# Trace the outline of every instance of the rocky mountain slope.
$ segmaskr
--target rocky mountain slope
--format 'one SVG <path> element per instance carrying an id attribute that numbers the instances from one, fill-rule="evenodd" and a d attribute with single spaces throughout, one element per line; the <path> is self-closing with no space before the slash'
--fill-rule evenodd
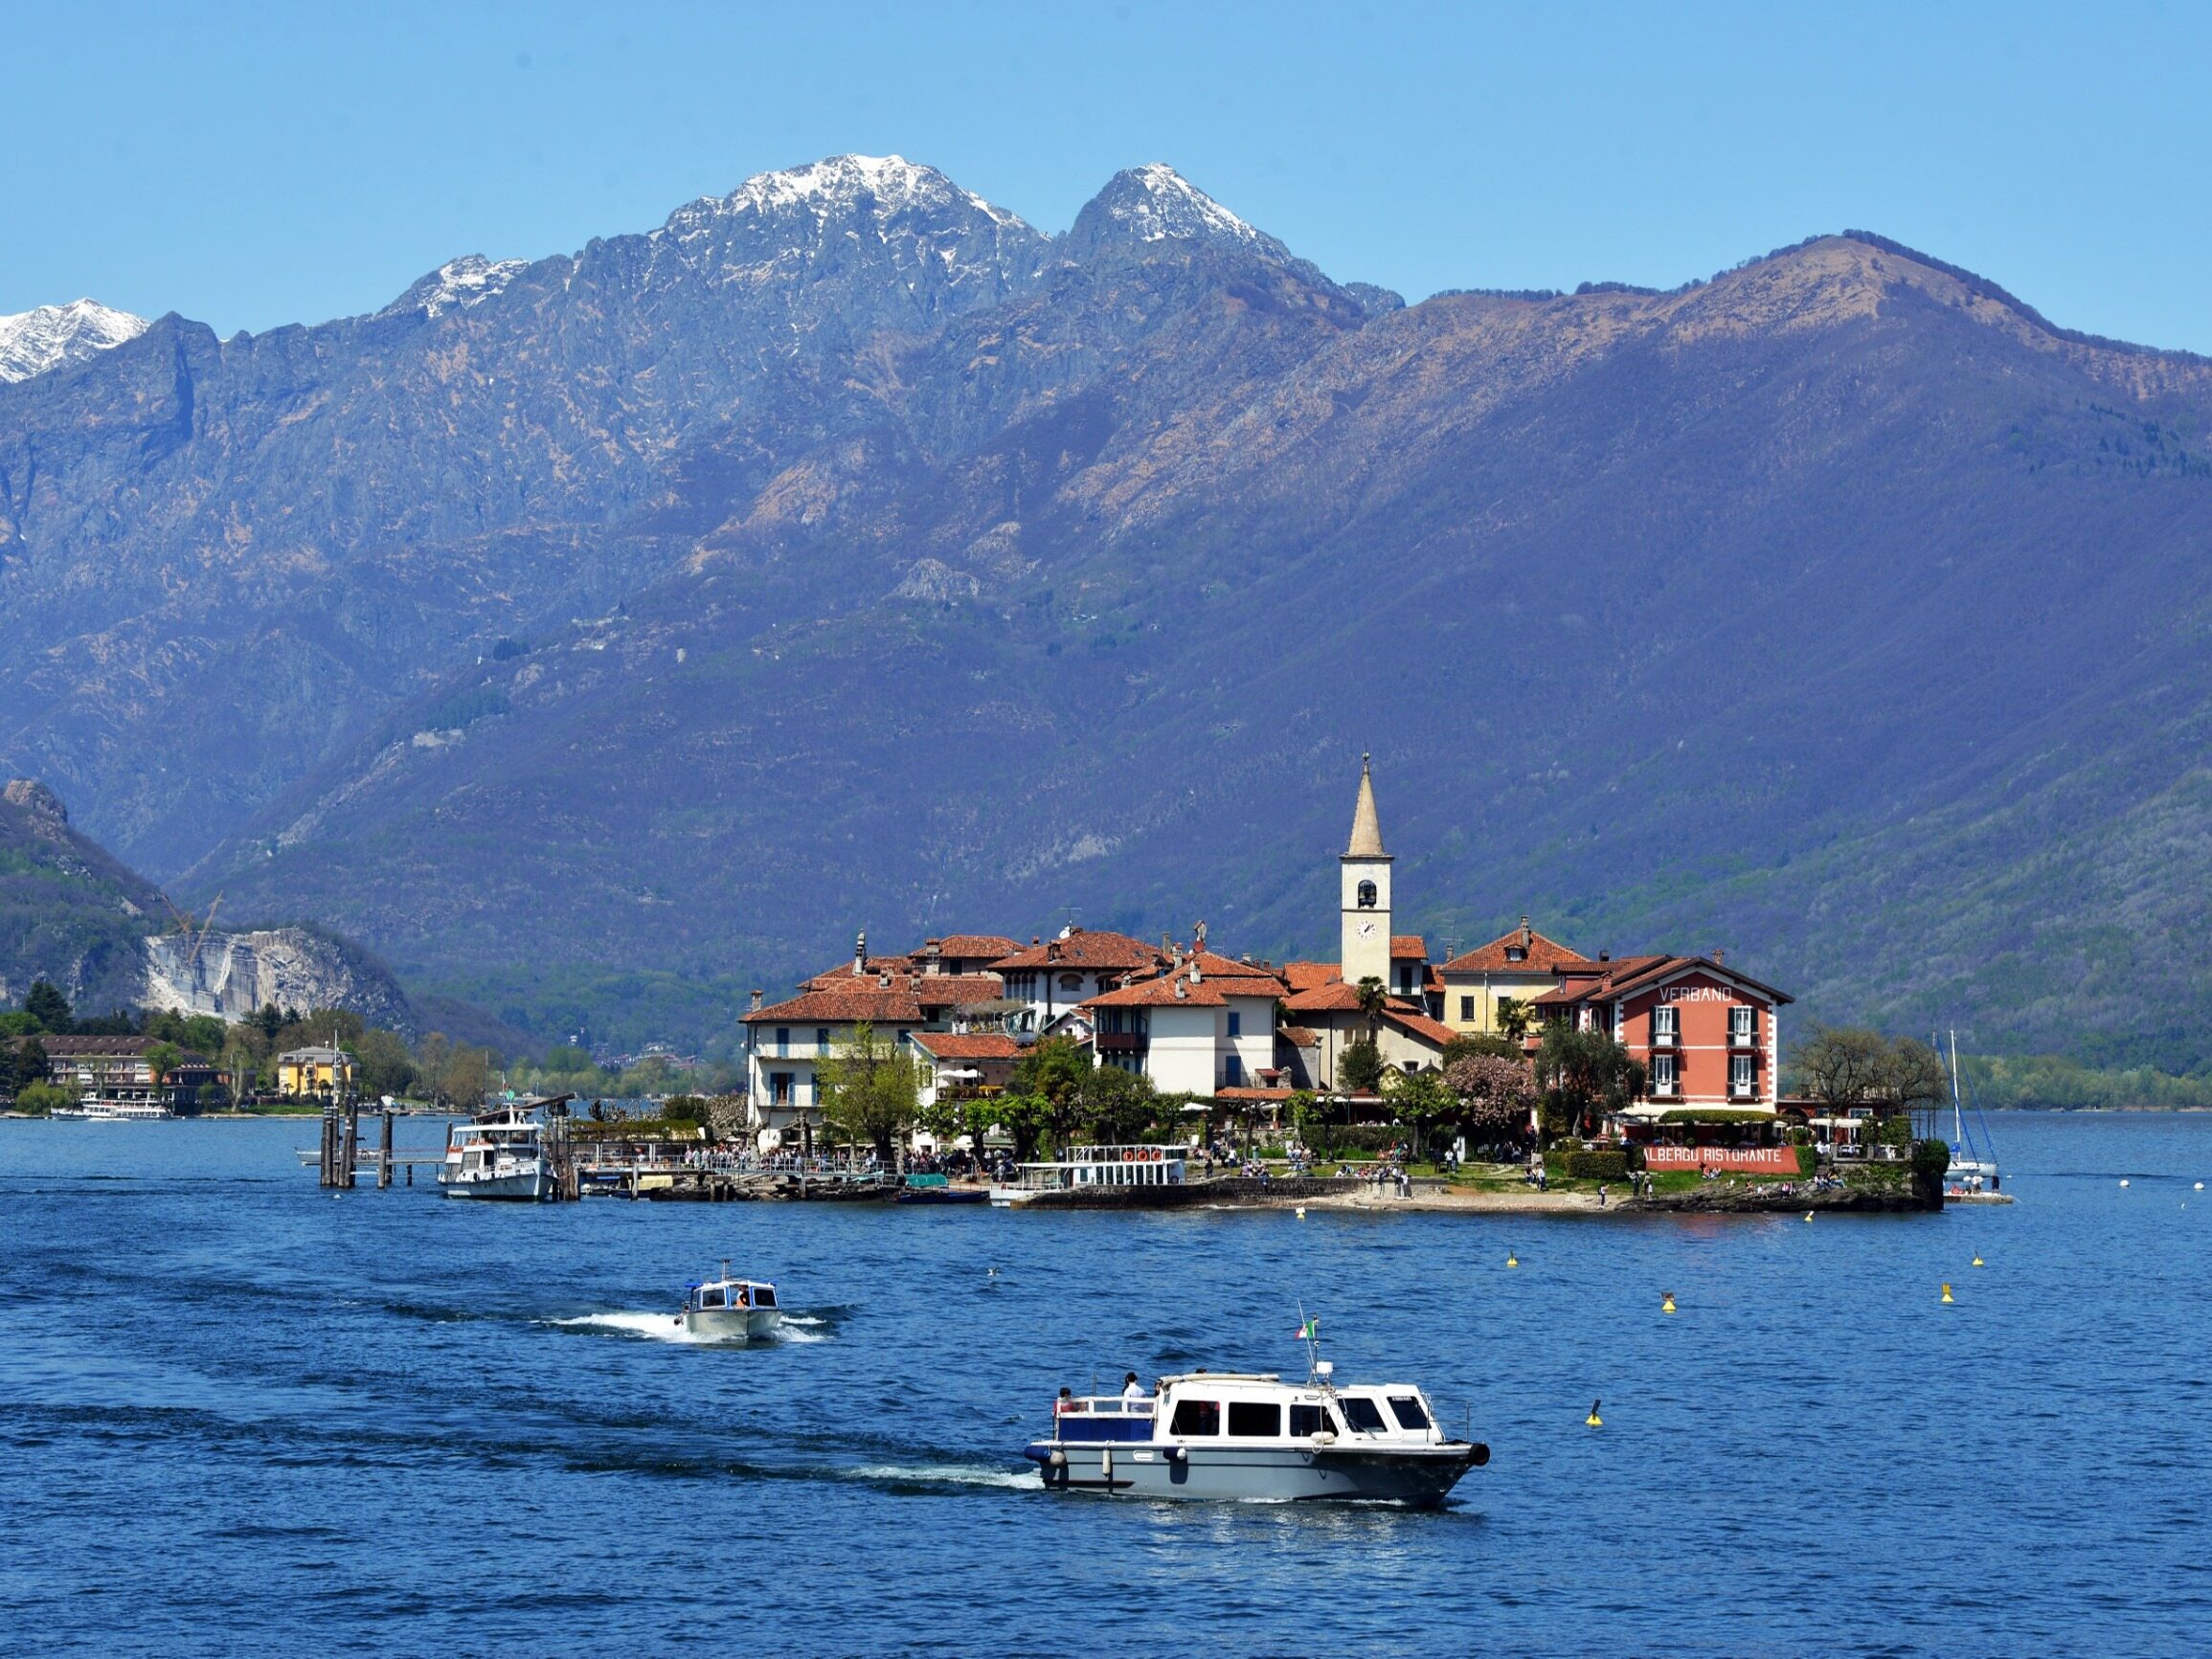
<path id="1" fill-rule="evenodd" d="M 1146 931 L 1208 917 L 1215 937 L 1274 954 L 1326 947 L 1341 822 L 1361 750 L 1374 751 L 1406 924 L 1464 940 L 1536 908 L 1585 948 L 1728 946 L 1824 1015 L 1961 1022 L 1983 1042 L 2195 1063 L 2212 992 L 2182 949 L 2205 909 L 2198 729 L 2212 700 L 2203 636 L 2212 596 L 2212 375 L 2201 361 L 2074 337 L 1980 280 L 1866 235 L 1822 237 L 1673 293 L 1397 297 L 1331 280 L 1162 168 L 1124 172 L 1056 238 L 907 163 L 838 158 L 682 209 L 660 230 L 534 263 L 455 260 L 378 316 L 222 343 L 173 317 L 93 362 L 0 390 L 0 593 L 52 623 L 1 643 L 0 753 L 81 781 L 102 828 L 156 868 L 343 927 L 431 975 L 641 968 L 773 982 L 861 927 L 887 938 L 961 925 L 1027 934 L 1057 912 Z"/>

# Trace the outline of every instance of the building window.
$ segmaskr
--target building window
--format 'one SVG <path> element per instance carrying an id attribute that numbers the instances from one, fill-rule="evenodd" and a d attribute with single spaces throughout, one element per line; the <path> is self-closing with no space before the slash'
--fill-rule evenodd
<path id="1" fill-rule="evenodd" d="M 1654 1008 L 1652 1014 L 1652 1042 L 1655 1047 L 1677 1045 L 1679 1040 L 1679 1009 L 1672 1004 L 1662 1004 Z"/>
<path id="2" fill-rule="evenodd" d="M 1525 949 L 1518 945 L 1507 946 L 1506 953 L 1506 959 L 1510 962 L 1521 962 L 1525 960 L 1526 956 Z"/>
<path id="3" fill-rule="evenodd" d="M 1233 1040 L 1241 1036 L 1241 1012 L 1230 1010 L 1227 1016 L 1227 1035 Z"/>
<path id="4" fill-rule="evenodd" d="M 771 1098 L 774 1105 L 788 1107 L 793 1098 L 793 1073 L 780 1071 L 770 1074 Z"/>
<path id="5" fill-rule="evenodd" d="M 1754 1092 L 1754 1059 L 1750 1054 L 1737 1054 L 1730 1057 L 1730 1094 L 1735 1097 L 1749 1097 Z"/>
<path id="6" fill-rule="evenodd" d="M 1749 1047 L 1755 1044 L 1757 1038 L 1757 1012 L 1755 1008 L 1739 1004 L 1729 1009 L 1729 1040 L 1732 1046 Z"/>
<path id="7" fill-rule="evenodd" d="M 1243 1077 L 1240 1058 L 1232 1054 L 1225 1059 L 1224 1065 L 1224 1078 L 1226 1087 L 1242 1087 Z"/>
<path id="8" fill-rule="evenodd" d="M 815 1037 L 816 1052 L 821 1055 L 828 1055 L 830 1048 L 830 1032 L 828 1027 L 816 1028 Z"/>
<path id="9" fill-rule="evenodd" d="M 787 1055 L 789 1051 L 790 1036 L 790 1027 L 776 1027 L 775 1051 L 779 1057 Z"/>
<path id="10" fill-rule="evenodd" d="M 1476 1019 L 1475 1011 L 1476 998 L 1471 995 L 1462 995 L 1459 999 L 1459 1019 L 1462 1023 L 1472 1023 Z"/>
<path id="11" fill-rule="evenodd" d="M 1357 902 L 1360 908 L 1374 908 L 1377 902 L 1377 886 L 1373 881 L 1361 881 L 1357 890 Z"/>
<path id="12" fill-rule="evenodd" d="M 1651 1090 L 1654 1096 L 1666 1097 L 1679 1093 L 1678 1077 L 1678 1057 L 1672 1053 L 1659 1053 L 1653 1056 L 1651 1062 Z"/>

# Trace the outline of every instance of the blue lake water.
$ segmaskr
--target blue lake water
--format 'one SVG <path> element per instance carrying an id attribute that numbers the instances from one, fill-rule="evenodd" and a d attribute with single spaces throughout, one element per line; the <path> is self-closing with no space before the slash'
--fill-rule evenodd
<path id="1" fill-rule="evenodd" d="M 1907 1218 L 1657 1220 L 1189 1215 L 1133 1218 L 781 1205 L 487 1205 L 443 1201 L 433 1187 L 326 1195 L 293 1157 L 313 1123 L 0 1126 L 0 1646 L 45 1652 L 768 1650 L 1252 1651 L 2202 1652 L 2212 1648 L 2212 1117 L 2005 1115 L 1994 1122 L 2015 1205 Z M 1320 1313 L 1340 1376 L 1411 1378 L 1496 1451 L 1441 1513 L 1377 1508 L 1164 1505 L 1044 1493 L 1018 1456 L 1059 1387 L 1198 1366 L 1300 1370 L 1298 1303 Z M 797 1339 L 744 1350 L 666 1340 L 682 1285 L 722 1257 L 780 1284 Z"/>

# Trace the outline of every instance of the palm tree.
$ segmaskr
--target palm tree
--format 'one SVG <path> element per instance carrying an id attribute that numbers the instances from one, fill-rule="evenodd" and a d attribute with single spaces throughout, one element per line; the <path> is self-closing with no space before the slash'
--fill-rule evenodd
<path id="1" fill-rule="evenodd" d="M 1359 979 L 1357 986 L 1358 1006 L 1366 1022 L 1367 1041 L 1372 1044 L 1377 1039 L 1380 1020 L 1388 1005 L 1388 996 L 1383 981 L 1376 976 L 1368 975 Z"/>

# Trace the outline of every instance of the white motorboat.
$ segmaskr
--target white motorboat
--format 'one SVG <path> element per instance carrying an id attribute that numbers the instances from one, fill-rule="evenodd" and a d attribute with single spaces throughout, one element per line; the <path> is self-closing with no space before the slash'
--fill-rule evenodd
<path id="1" fill-rule="evenodd" d="M 1438 1505 L 1466 1471 L 1489 1462 L 1488 1446 L 1448 1437 L 1426 1395 L 1412 1383 L 1336 1384 L 1329 1362 L 1316 1359 L 1304 1383 L 1287 1382 L 1275 1374 L 1197 1372 L 1160 1378 L 1153 1395 L 1063 1397 L 1056 1402 L 1051 1437 L 1025 1447 L 1049 1490 L 1200 1500 L 1387 1500 L 1426 1508 Z"/>
<path id="2" fill-rule="evenodd" d="M 503 1106 L 472 1119 L 449 1126 L 447 1152 L 438 1179 L 447 1197 L 525 1201 L 548 1200 L 556 1196 L 553 1163 L 546 1141 L 545 1127 L 535 1114 L 535 1101 Z"/>
<path id="3" fill-rule="evenodd" d="M 774 1334 L 783 1317 L 773 1284 L 730 1276 L 728 1261 L 723 1263 L 721 1277 L 688 1287 L 681 1318 L 688 1334 L 706 1339 L 740 1342 Z"/>

